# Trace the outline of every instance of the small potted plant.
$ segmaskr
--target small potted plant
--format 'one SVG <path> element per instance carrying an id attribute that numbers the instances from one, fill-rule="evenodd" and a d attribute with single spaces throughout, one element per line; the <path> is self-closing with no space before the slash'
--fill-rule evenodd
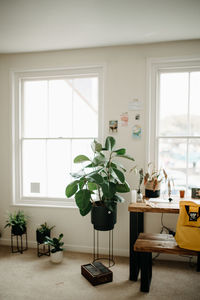
<path id="1" fill-rule="evenodd" d="M 104 146 L 95 140 L 92 144 L 92 149 L 94 153 L 94 157 L 91 159 L 84 155 L 79 155 L 74 159 L 74 163 L 86 163 L 78 173 L 70 174 L 76 179 L 66 187 L 66 196 L 69 198 L 75 195 L 75 200 L 81 215 L 85 217 L 91 210 L 91 221 L 95 229 L 103 231 L 112 230 L 116 222 L 117 210 L 117 202 L 123 202 L 124 200 L 120 193 L 125 193 L 130 191 L 130 187 L 126 180 L 125 175 L 126 170 L 119 160 L 121 158 L 135 161 L 132 157 L 126 154 L 126 148 L 115 149 L 116 140 L 110 136 L 106 138 Z"/>
<path id="2" fill-rule="evenodd" d="M 7 227 L 11 227 L 11 233 L 14 235 L 20 235 L 20 236 L 25 233 L 26 233 L 27 217 L 28 216 L 25 216 L 24 212 L 19 210 L 18 212 L 10 213 L 9 212 L 9 217 L 7 221 L 6 222 L 5 228 Z"/>
<path id="3" fill-rule="evenodd" d="M 156 198 L 160 196 L 160 188 L 162 180 L 165 179 L 166 182 L 168 177 L 164 169 L 157 170 L 152 168 L 152 163 L 149 163 L 148 166 L 148 170 L 145 174 L 144 177 L 145 195 L 146 198 Z"/>
<path id="4" fill-rule="evenodd" d="M 43 244 L 45 241 L 46 236 L 49 237 L 50 237 L 51 231 L 55 226 L 50 227 L 46 224 L 48 223 L 46 221 L 43 225 L 42 223 L 38 229 L 37 227 L 36 234 L 36 239 L 39 244 Z"/>
<path id="5" fill-rule="evenodd" d="M 64 250 L 62 246 L 65 244 L 60 240 L 63 238 L 63 234 L 61 233 L 58 238 L 51 238 L 47 236 L 44 243 L 47 245 L 49 245 L 53 248 L 51 250 L 51 254 L 50 258 L 53 263 L 58 263 L 62 262 L 63 256 L 63 250 Z"/>

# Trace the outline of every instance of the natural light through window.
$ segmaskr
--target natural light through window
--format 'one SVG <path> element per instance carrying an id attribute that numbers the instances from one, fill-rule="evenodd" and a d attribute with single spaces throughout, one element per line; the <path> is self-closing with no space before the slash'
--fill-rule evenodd
<path id="1" fill-rule="evenodd" d="M 19 151 L 18 155 L 15 159 L 16 170 L 15 175 L 19 174 L 20 180 L 15 182 L 19 184 L 18 190 L 19 190 L 18 196 L 21 200 L 36 199 L 48 199 L 49 201 L 57 199 L 66 199 L 65 192 L 65 188 L 72 179 L 70 173 L 76 171 L 77 166 L 73 162 L 73 158 L 81 152 L 87 156 L 91 156 L 92 152 L 90 144 L 93 140 L 98 138 L 99 132 L 99 75 L 74 75 L 72 76 L 47 77 L 25 78 L 19 80 L 20 95 L 17 108 L 15 114 L 18 118 L 19 122 L 18 132 L 15 134 L 18 138 L 16 153 Z"/>
<path id="2" fill-rule="evenodd" d="M 158 158 L 159 166 L 163 167 L 167 170 L 170 177 L 174 179 L 174 192 L 176 193 L 183 188 L 187 190 L 189 195 L 191 195 L 190 189 L 193 187 L 199 187 L 200 179 L 200 71 L 186 72 L 160 72 L 159 77 L 159 86 L 158 121 L 157 132 Z"/>

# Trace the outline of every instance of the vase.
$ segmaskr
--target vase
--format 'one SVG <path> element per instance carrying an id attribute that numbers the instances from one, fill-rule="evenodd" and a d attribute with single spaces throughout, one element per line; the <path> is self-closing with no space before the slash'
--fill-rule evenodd
<path id="1" fill-rule="evenodd" d="M 148 181 L 145 186 L 145 197 L 148 198 L 156 198 L 160 197 L 160 182 L 157 184 L 155 188 L 154 189 L 153 183 L 152 181 Z"/>
<path id="2" fill-rule="evenodd" d="M 52 263 L 61 263 L 63 259 L 63 251 L 57 251 L 53 253 L 51 251 L 50 259 Z"/>
<path id="3" fill-rule="evenodd" d="M 117 219 L 117 207 L 116 203 L 113 207 L 113 211 L 109 210 L 106 206 L 101 206 L 99 201 L 95 203 L 98 205 L 93 206 L 91 212 L 91 221 L 94 227 L 94 229 L 101 231 L 106 231 L 111 230 L 113 229 Z"/>
<path id="4" fill-rule="evenodd" d="M 13 225 L 15 226 L 12 226 L 11 231 L 13 235 L 20 235 L 20 236 L 25 233 L 26 233 L 26 226 L 22 226 L 24 227 L 22 228 L 17 225 Z"/>
<path id="5" fill-rule="evenodd" d="M 45 242 L 45 238 L 46 236 L 50 237 L 50 230 L 46 230 L 46 231 L 42 233 L 37 229 L 36 232 L 36 239 L 39 244 L 43 244 Z"/>

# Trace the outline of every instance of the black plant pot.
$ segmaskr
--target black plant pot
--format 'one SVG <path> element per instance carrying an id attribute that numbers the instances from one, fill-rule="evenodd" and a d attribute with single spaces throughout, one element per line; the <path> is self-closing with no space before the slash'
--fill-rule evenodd
<path id="1" fill-rule="evenodd" d="M 106 231 L 111 230 L 113 229 L 117 219 L 117 206 L 116 204 L 111 212 L 107 207 L 103 206 L 93 206 L 91 212 L 91 221 L 94 227 L 94 229 L 101 231 Z"/>
<path id="2" fill-rule="evenodd" d="M 25 233 L 26 233 L 26 226 L 22 226 L 24 227 L 22 228 L 16 225 L 14 225 L 13 227 L 12 225 L 11 232 L 14 236 L 15 235 L 20 235 L 20 236 Z"/>
<path id="3" fill-rule="evenodd" d="M 156 198 L 160 197 L 160 190 L 154 190 L 156 191 L 145 189 L 145 197 L 148 198 Z"/>
<path id="4" fill-rule="evenodd" d="M 39 244 L 43 244 L 45 242 L 45 238 L 46 236 L 50 237 L 50 230 L 47 230 L 43 233 L 41 233 L 37 228 L 36 233 L 36 239 Z"/>

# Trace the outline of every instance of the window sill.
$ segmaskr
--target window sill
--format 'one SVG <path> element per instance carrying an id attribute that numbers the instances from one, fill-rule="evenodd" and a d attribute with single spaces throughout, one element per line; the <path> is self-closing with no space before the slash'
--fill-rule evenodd
<path id="1" fill-rule="evenodd" d="M 35 207 L 54 208 L 77 208 L 75 201 L 73 199 L 67 200 L 68 199 L 57 200 L 53 199 L 49 200 L 39 199 L 31 199 L 25 198 L 27 199 L 21 199 L 20 201 L 12 203 L 11 206 L 20 207 Z"/>

